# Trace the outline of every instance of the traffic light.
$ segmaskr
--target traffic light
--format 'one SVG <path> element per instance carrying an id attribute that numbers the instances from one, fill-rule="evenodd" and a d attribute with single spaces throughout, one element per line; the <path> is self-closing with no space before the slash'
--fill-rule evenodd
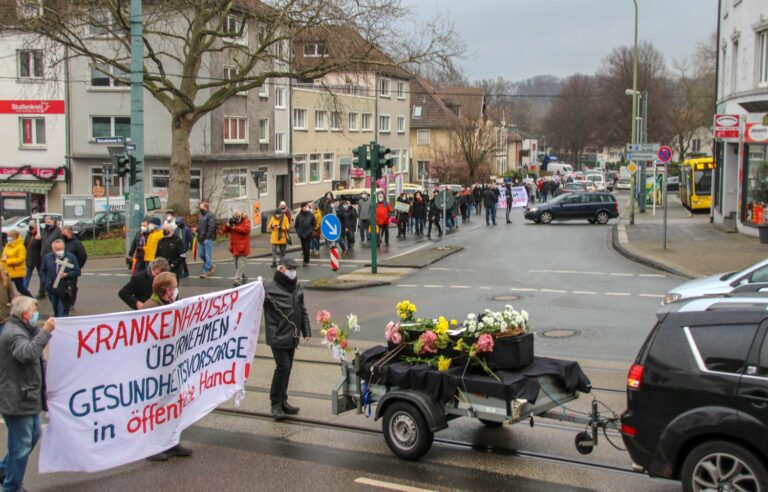
<path id="1" fill-rule="evenodd" d="M 386 167 L 390 167 L 390 168 L 394 166 L 394 160 L 392 157 L 388 157 L 389 154 L 391 154 L 391 150 L 389 148 L 379 145 L 377 148 L 379 169 Z"/>
<path id="2" fill-rule="evenodd" d="M 116 174 L 120 176 L 124 176 L 130 172 L 131 165 L 130 158 L 124 155 L 115 155 L 115 162 L 117 170 Z"/>
<path id="3" fill-rule="evenodd" d="M 352 150 L 353 156 L 353 167 L 357 168 L 370 169 L 370 162 L 367 158 L 367 146 L 360 146 Z"/>

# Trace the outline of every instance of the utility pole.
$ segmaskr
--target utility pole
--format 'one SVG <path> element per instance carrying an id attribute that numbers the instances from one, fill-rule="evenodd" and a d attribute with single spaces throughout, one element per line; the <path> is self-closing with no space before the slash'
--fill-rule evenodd
<path id="1" fill-rule="evenodd" d="M 376 210 L 378 206 L 378 201 L 376 193 L 376 184 L 379 166 L 378 150 L 378 146 L 374 140 L 370 146 L 370 173 L 371 177 L 370 190 L 370 201 L 371 199 L 370 216 L 371 238 L 370 242 L 371 246 L 371 274 L 377 274 L 377 249 L 379 241 L 378 233 L 378 229 L 376 221 Z M 382 227 L 388 227 L 387 223 Z M 387 198 L 385 191 L 385 201 Z"/>
<path id="2" fill-rule="evenodd" d="M 638 129 L 639 135 L 639 143 L 647 143 L 648 141 L 647 125 L 648 103 L 648 91 L 644 90 L 641 95 L 640 103 L 641 122 Z M 647 175 L 647 169 L 648 161 L 642 161 L 640 180 L 640 198 L 639 209 L 640 213 L 646 213 L 646 197 Z"/>
<path id="3" fill-rule="evenodd" d="M 638 11 L 637 0 L 633 0 L 634 8 L 634 37 L 633 60 L 632 114 L 631 129 L 631 134 L 632 144 L 637 143 L 637 138 L 636 134 L 637 122 L 637 70 L 638 46 Z M 631 175 L 631 189 L 630 212 L 630 225 L 634 225 L 635 213 L 636 179 L 636 172 Z"/>
<path id="4" fill-rule="evenodd" d="M 144 184 L 144 116 L 143 87 L 143 36 L 142 13 L 142 0 L 131 0 L 130 24 L 131 28 L 131 42 L 130 46 L 131 62 L 130 90 L 131 98 L 131 142 L 134 147 L 131 157 L 132 172 L 130 173 L 126 217 L 128 227 L 126 235 L 126 255 L 130 248 L 130 243 L 139 229 L 145 213 Z"/>

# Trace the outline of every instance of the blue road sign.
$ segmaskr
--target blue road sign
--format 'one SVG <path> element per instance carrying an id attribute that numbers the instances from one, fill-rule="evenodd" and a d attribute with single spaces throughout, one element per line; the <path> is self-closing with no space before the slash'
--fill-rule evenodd
<path id="1" fill-rule="evenodd" d="M 331 241 L 337 241 L 341 234 L 341 225 L 338 217 L 332 214 L 328 214 L 323 217 L 321 224 L 321 231 L 326 240 Z"/>
<path id="2" fill-rule="evenodd" d="M 672 149 L 670 147 L 666 146 L 661 146 L 658 152 L 658 157 L 660 161 L 665 163 L 670 161 L 672 159 L 673 153 Z"/>

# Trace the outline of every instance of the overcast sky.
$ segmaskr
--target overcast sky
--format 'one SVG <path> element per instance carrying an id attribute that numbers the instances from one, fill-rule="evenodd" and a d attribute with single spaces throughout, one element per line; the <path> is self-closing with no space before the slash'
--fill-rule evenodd
<path id="1" fill-rule="evenodd" d="M 420 17 L 431 17 L 437 10 L 452 19 L 467 48 L 467 58 L 459 62 L 471 80 L 501 76 L 511 80 L 519 80 L 542 74 L 565 76 L 575 73 L 593 74 L 611 49 L 621 45 L 631 45 L 633 41 L 633 0 L 402 0 Z M 692 54 L 698 43 L 706 40 L 716 28 L 717 0 L 638 0 L 639 12 L 639 40 L 651 40 L 668 61 Z"/>

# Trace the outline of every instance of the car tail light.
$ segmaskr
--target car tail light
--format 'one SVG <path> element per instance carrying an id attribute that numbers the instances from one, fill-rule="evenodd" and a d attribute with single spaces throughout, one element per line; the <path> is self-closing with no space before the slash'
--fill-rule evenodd
<path id="1" fill-rule="evenodd" d="M 622 423 L 620 427 L 621 434 L 632 437 L 636 436 L 637 432 L 637 429 L 624 423 Z"/>
<path id="2" fill-rule="evenodd" d="M 634 389 L 636 390 L 640 388 L 643 374 L 644 370 L 644 366 L 637 364 L 633 364 L 630 369 L 628 374 L 627 381 L 627 385 L 628 389 Z"/>
<path id="3" fill-rule="evenodd" d="M 618 212 L 618 202 L 614 202 L 614 210 Z"/>

